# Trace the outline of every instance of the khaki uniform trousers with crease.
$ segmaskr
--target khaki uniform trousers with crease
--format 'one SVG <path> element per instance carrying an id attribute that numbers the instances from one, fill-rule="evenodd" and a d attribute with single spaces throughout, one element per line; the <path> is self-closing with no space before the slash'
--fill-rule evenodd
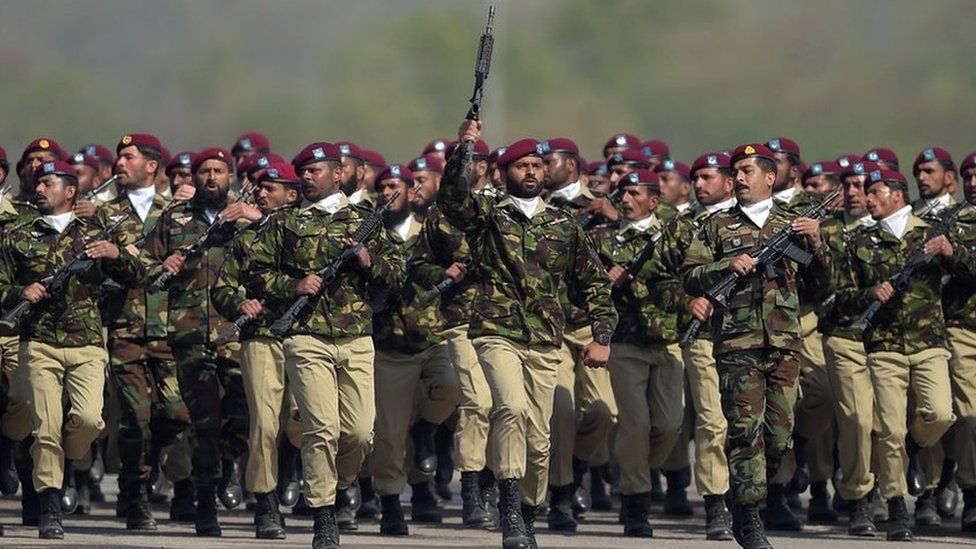
<path id="1" fill-rule="evenodd" d="M 825 365 L 826 361 L 821 334 L 817 330 L 818 319 L 815 313 L 807 313 L 801 317 L 801 330 L 803 337 L 800 353 L 800 391 L 801 397 L 797 404 L 796 417 L 796 435 L 807 439 L 806 458 L 811 482 L 829 481 L 832 477 L 834 470 L 833 448 L 836 438 L 836 422 L 834 418 L 834 404 L 837 400 L 833 394 Z"/>
<path id="2" fill-rule="evenodd" d="M 953 394 L 953 402 L 957 419 L 954 429 L 955 455 L 957 466 L 956 479 L 961 489 L 976 488 L 976 332 L 962 328 L 950 327 L 948 332 L 952 350 L 950 361 L 950 372 Z"/>
<path id="3" fill-rule="evenodd" d="M 304 476 L 307 486 L 306 497 L 311 508 L 334 505 L 337 488 L 350 487 L 356 480 L 365 458 L 371 450 L 375 415 L 375 401 L 373 379 L 374 348 L 370 336 L 363 336 L 330 340 L 316 335 L 292 335 L 283 341 L 286 371 L 297 404 L 303 432 L 302 455 Z"/>
<path id="4" fill-rule="evenodd" d="M 684 369 L 678 344 L 645 346 L 623 343 L 612 343 L 608 367 L 619 412 L 614 451 L 619 471 L 620 493 L 627 495 L 649 492 L 651 488 L 650 470 L 661 466 L 672 450 L 680 435 L 684 416 Z"/>
<path id="5" fill-rule="evenodd" d="M 867 495 L 874 486 L 874 476 L 872 472 L 872 456 L 874 419 L 874 394 L 871 382 L 871 376 L 867 366 L 867 356 L 862 342 L 839 337 L 823 337 L 823 343 L 827 373 L 834 399 L 833 405 L 838 433 L 838 461 L 843 478 L 837 487 L 842 497 L 850 501 L 861 499 Z"/>
<path id="6" fill-rule="evenodd" d="M 19 336 L 2 336 L 0 340 L 0 367 L 8 383 L 8 396 L 9 400 L 0 422 L 0 432 L 12 441 L 21 441 L 28 437 L 31 431 L 31 409 L 29 375 L 27 368 L 19 368 L 19 359 L 20 347 Z"/>
<path id="7" fill-rule="evenodd" d="M 86 456 L 92 443 L 106 426 L 102 418 L 103 394 L 108 357 L 104 349 L 96 346 L 58 347 L 35 341 L 27 341 L 20 344 L 20 364 L 27 367 L 31 394 L 31 417 L 34 440 L 31 450 L 34 488 L 39 491 L 50 488 L 61 489 L 64 473 L 64 460 L 79 460 Z M 66 415 L 63 405 L 65 395 L 70 406 Z"/>
<path id="8" fill-rule="evenodd" d="M 907 495 L 907 487 L 905 475 L 908 462 L 905 443 L 906 436 L 910 433 L 914 441 L 922 448 L 930 447 L 938 442 L 955 420 L 952 408 L 949 369 L 949 351 L 942 348 L 934 348 L 910 355 L 893 352 L 877 352 L 868 354 L 868 364 L 875 395 L 875 416 L 880 429 L 878 445 L 880 470 L 880 493 L 887 499 Z M 909 394 L 915 405 L 909 408 Z"/>
<path id="9" fill-rule="evenodd" d="M 455 370 L 459 382 L 460 392 L 457 423 L 455 431 L 455 467 L 462 472 L 478 472 L 485 468 L 488 451 L 490 420 L 492 405 L 491 391 L 489 387 L 474 347 L 468 336 L 468 325 L 461 325 L 443 331 L 441 335 L 445 338 L 449 358 Z"/>
<path id="10" fill-rule="evenodd" d="M 718 373 L 713 355 L 713 342 L 701 337 L 681 352 L 687 374 L 695 417 L 694 439 L 695 453 L 694 473 L 697 490 L 703 495 L 723 495 L 729 490 L 729 472 L 725 449 L 725 442 L 727 431 L 727 423 L 722 408 Z"/>
<path id="11" fill-rule="evenodd" d="M 452 364 L 446 341 L 414 354 L 409 354 L 380 350 L 376 351 L 375 366 L 376 415 L 374 451 L 371 455 L 374 487 L 379 496 L 400 494 L 404 491 L 407 480 L 408 437 L 410 428 L 417 416 L 433 424 L 440 424 L 450 416 L 457 406 L 460 398 L 460 389 L 457 374 Z"/>
<path id="12" fill-rule="evenodd" d="M 542 504 L 546 500 L 550 451 L 550 425 L 559 359 L 554 346 L 529 346 L 498 336 L 481 336 L 472 341 L 491 391 L 493 404 L 491 416 L 491 442 L 489 446 L 489 465 L 498 479 L 520 478 L 522 502 L 534 506 Z"/>

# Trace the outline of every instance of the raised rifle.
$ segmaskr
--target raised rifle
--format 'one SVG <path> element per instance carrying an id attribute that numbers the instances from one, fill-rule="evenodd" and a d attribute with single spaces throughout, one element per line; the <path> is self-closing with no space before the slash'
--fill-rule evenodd
<path id="1" fill-rule="evenodd" d="M 323 279 L 321 286 L 323 290 L 333 283 L 338 276 L 340 270 L 355 257 L 364 246 L 365 242 L 375 234 L 381 227 L 384 214 L 399 195 L 400 191 L 395 191 L 391 197 L 382 206 L 371 213 L 357 229 L 350 239 L 354 242 L 348 246 L 338 255 L 330 260 L 322 269 L 318 270 L 315 274 Z M 312 296 L 308 295 L 300 295 L 292 304 L 271 326 L 271 331 L 278 337 L 284 336 L 302 313 L 310 301 Z M 242 321 L 241 327 L 247 323 Z"/>
<path id="2" fill-rule="evenodd" d="M 493 33 L 493 24 L 495 9 L 492 4 L 489 8 L 485 30 L 480 39 L 475 68 L 475 83 L 471 98 L 469 99 L 470 105 L 465 119 L 475 121 L 480 120 L 481 105 L 486 81 L 489 73 L 491 63 L 494 40 Z M 464 152 L 460 175 L 466 180 L 473 164 L 473 160 L 475 141 L 470 141 L 463 142 Z"/>
<path id="3" fill-rule="evenodd" d="M 791 222 L 772 236 L 766 243 L 751 250 L 748 255 L 756 261 L 756 269 L 764 268 L 766 280 L 776 277 L 774 263 L 781 258 L 786 257 L 805 267 L 813 261 L 813 254 L 803 249 L 791 240 L 796 233 Z M 705 292 L 704 296 L 713 304 L 716 310 L 727 307 L 729 296 L 743 276 L 731 271 Z M 843 184 L 821 200 L 811 205 L 799 216 L 819 221 L 829 213 L 828 206 L 842 194 Z M 702 322 L 693 318 L 679 342 L 680 348 L 686 348 L 696 340 L 702 328 Z"/>
<path id="4" fill-rule="evenodd" d="M 88 257 L 84 245 L 70 260 L 52 274 L 44 278 L 40 281 L 49 294 L 53 295 L 61 292 L 73 274 L 85 272 L 94 264 L 94 260 Z M 23 315 L 28 312 L 33 304 L 29 300 L 24 299 L 0 318 L 0 327 L 7 329 L 15 327 Z M 101 230 L 95 237 L 84 240 L 84 244 L 95 241 L 107 239 L 124 222 L 124 218 Z"/>

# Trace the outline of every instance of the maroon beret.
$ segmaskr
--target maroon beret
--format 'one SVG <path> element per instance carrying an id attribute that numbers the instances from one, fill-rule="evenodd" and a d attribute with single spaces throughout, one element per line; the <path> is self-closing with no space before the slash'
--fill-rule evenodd
<path id="1" fill-rule="evenodd" d="M 805 181 L 810 178 L 822 175 L 839 175 L 843 170 L 839 163 L 831 161 L 821 161 L 809 165 L 802 175 L 801 180 Z"/>
<path id="2" fill-rule="evenodd" d="M 443 173 L 444 169 L 444 161 L 437 156 L 432 154 L 428 154 L 416 158 L 410 163 L 408 167 L 411 172 L 426 171 L 430 171 L 439 173 Z"/>
<path id="3" fill-rule="evenodd" d="M 639 167 L 646 168 L 648 167 L 648 157 L 645 156 L 644 153 L 637 149 L 625 149 L 625 150 L 615 153 L 607 157 L 607 165 L 612 166 L 618 164 L 633 164 Z"/>
<path id="4" fill-rule="evenodd" d="M 221 147 L 210 147 L 202 150 L 194 157 L 191 167 L 192 171 L 196 172 L 203 163 L 208 160 L 219 160 L 225 163 L 231 168 L 233 160 L 229 152 L 225 149 Z"/>
<path id="5" fill-rule="evenodd" d="M 311 163 L 330 161 L 339 162 L 341 161 L 342 154 L 338 147 L 328 142 L 316 142 L 308 145 L 296 154 L 291 162 L 296 170 L 300 170 L 302 166 Z"/>
<path id="6" fill-rule="evenodd" d="M 730 168 L 729 156 L 720 152 L 713 152 L 702 155 L 695 159 L 690 169 L 690 175 L 694 175 L 699 170 L 705 168 L 723 168 L 727 169 Z"/>
<path id="7" fill-rule="evenodd" d="M 345 157 L 349 157 L 357 159 L 361 161 L 365 161 L 362 149 L 352 142 L 346 141 L 341 141 L 336 143 L 336 146 L 340 152 L 341 155 Z"/>
<path id="8" fill-rule="evenodd" d="M 880 168 L 868 172 L 868 180 L 866 188 L 877 182 L 884 182 L 900 188 L 907 188 L 907 179 L 899 171 Z"/>
<path id="9" fill-rule="evenodd" d="M 376 151 L 372 150 L 363 150 L 364 163 L 378 167 L 382 167 L 386 166 L 387 162 L 382 154 Z"/>
<path id="10" fill-rule="evenodd" d="M 77 152 L 70 158 L 69 162 L 72 166 L 79 165 L 85 165 L 91 168 L 97 172 L 102 168 L 97 157 L 89 156 L 81 152 Z"/>
<path id="11" fill-rule="evenodd" d="M 490 152 L 488 159 L 490 163 L 496 164 L 499 157 L 505 153 L 507 147 L 500 147 Z"/>
<path id="12" fill-rule="evenodd" d="M 587 164 L 586 169 L 587 173 L 593 175 L 599 176 L 606 177 L 608 173 L 608 168 L 606 162 L 598 161 Z"/>
<path id="13" fill-rule="evenodd" d="M 262 171 L 258 177 L 258 182 L 269 181 L 291 185 L 297 185 L 301 183 L 301 180 L 296 173 L 295 169 L 291 164 L 281 160 L 259 168 Z"/>
<path id="14" fill-rule="evenodd" d="M 505 148 L 504 152 L 499 155 L 496 161 L 498 166 L 504 168 L 519 159 L 528 156 L 537 156 L 541 158 L 543 155 L 540 149 L 538 140 L 527 138 L 517 141 Z"/>
<path id="15" fill-rule="evenodd" d="M 968 169 L 976 167 L 976 152 L 972 152 L 964 158 L 959 168 L 960 173 L 964 172 Z"/>
<path id="16" fill-rule="evenodd" d="M 165 165 L 165 173 L 168 174 L 173 170 L 179 167 L 183 167 L 192 169 L 196 153 L 191 151 L 183 151 L 171 157 L 170 161 Z"/>
<path id="17" fill-rule="evenodd" d="M 259 170 L 266 168 L 273 164 L 284 163 L 285 161 L 281 156 L 274 153 L 262 153 L 254 154 L 246 158 L 239 169 L 249 177 Z"/>
<path id="18" fill-rule="evenodd" d="M 618 133 L 609 138 L 603 148 L 604 155 L 606 158 L 608 149 L 618 147 L 625 147 L 638 149 L 641 145 L 641 140 L 635 135 L 627 133 Z"/>
<path id="19" fill-rule="evenodd" d="M 154 135 L 134 133 L 123 135 L 120 139 L 116 147 L 116 154 L 120 153 L 122 149 L 130 146 L 134 146 L 138 148 L 148 148 L 161 153 L 162 149 L 161 143 Z"/>
<path id="20" fill-rule="evenodd" d="M 808 169 L 809 165 L 801 160 L 797 163 L 798 172 L 802 174 L 803 173 Z"/>
<path id="21" fill-rule="evenodd" d="M 162 146 L 160 153 L 161 158 L 160 159 L 160 164 L 165 165 L 169 162 L 171 158 L 171 154 L 170 150 L 166 147 Z"/>
<path id="22" fill-rule="evenodd" d="M 475 142 L 474 149 L 474 154 L 479 156 L 488 157 L 492 151 L 488 145 L 484 140 L 479 139 Z"/>
<path id="23" fill-rule="evenodd" d="M 71 165 L 66 162 L 58 159 L 48 162 L 44 162 L 38 165 L 34 170 L 32 174 L 32 180 L 36 182 L 42 176 L 53 174 L 70 177 L 77 180 L 77 172 Z"/>
<path id="24" fill-rule="evenodd" d="M 248 132 L 239 136 L 232 147 L 231 152 L 236 155 L 237 153 L 249 151 L 266 152 L 270 150 L 270 141 L 265 135 L 259 132 Z"/>
<path id="25" fill-rule="evenodd" d="M 575 142 L 567 138 L 552 138 L 540 142 L 539 145 L 543 154 L 558 152 L 570 153 L 579 156 L 579 148 Z"/>
<path id="26" fill-rule="evenodd" d="M 795 157 L 798 159 L 801 155 L 799 145 L 793 140 L 786 137 L 777 137 L 769 140 L 765 144 L 770 150 L 787 154 Z"/>
<path id="27" fill-rule="evenodd" d="M 650 140 L 643 143 L 640 148 L 641 152 L 649 159 L 656 157 L 670 157 L 670 149 L 667 143 L 661 140 Z"/>
<path id="28" fill-rule="evenodd" d="M 880 165 L 875 162 L 865 160 L 851 163 L 847 168 L 841 168 L 840 177 L 845 178 L 856 175 L 866 175 L 872 171 L 880 169 Z"/>
<path id="29" fill-rule="evenodd" d="M 620 180 L 618 185 L 622 187 L 627 186 L 639 186 L 648 187 L 655 191 L 660 191 L 660 179 L 657 173 L 648 169 L 641 168 L 629 173 Z"/>
<path id="30" fill-rule="evenodd" d="M 655 171 L 659 174 L 663 172 L 675 172 L 690 180 L 690 170 L 689 166 L 683 163 L 675 161 L 671 159 L 665 159 L 662 163 Z"/>
<path id="31" fill-rule="evenodd" d="M 913 173 L 917 173 L 920 164 L 932 161 L 946 161 L 954 166 L 954 163 L 950 153 L 944 149 L 939 147 L 929 147 L 921 151 L 916 158 L 913 164 Z"/>
<path id="32" fill-rule="evenodd" d="M 440 152 L 445 153 L 451 149 L 454 143 L 453 141 L 446 139 L 433 139 L 423 148 L 422 155 L 436 153 Z"/>
<path id="33" fill-rule="evenodd" d="M 852 153 L 846 153 L 837 157 L 836 162 L 842 169 L 845 168 L 851 164 L 863 160 L 863 158 L 856 154 Z"/>
<path id="34" fill-rule="evenodd" d="M 899 163 L 899 159 L 896 153 L 891 149 L 878 147 L 880 148 L 873 148 L 864 154 L 863 159 L 872 162 L 879 162 L 883 161 L 891 163 L 898 167 Z"/>
<path id="35" fill-rule="evenodd" d="M 79 151 L 87 156 L 94 157 L 103 164 L 108 164 L 110 165 L 114 163 L 115 157 L 109 149 L 101 144 L 91 143 L 80 148 Z"/>
<path id="36" fill-rule="evenodd" d="M 739 161 L 751 157 L 765 158 L 775 162 L 775 155 L 772 149 L 761 143 L 742 144 L 736 148 L 731 155 L 730 162 L 730 166 L 734 166 Z"/>
<path id="37" fill-rule="evenodd" d="M 7 161 L 7 157 L 5 149 L 1 146 L 0 147 L 0 162 L 2 162 L 6 163 Z"/>
<path id="38" fill-rule="evenodd" d="M 44 137 L 34 139 L 34 140 L 27 145 L 21 155 L 21 162 L 25 161 L 28 154 L 38 151 L 47 151 L 51 152 L 59 159 L 63 159 L 67 156 L 65 152 L 55 140 Z"/>
<path id="39" fill-rule="evenodd" d="M 401 164 L 390 164 L 381 171 L 377 177 L 377 181 L 382 181 L 386 179 L 399 179 L 411 184 L 413 181 L 413 175 L 411 171 L 408 167 Z"/>

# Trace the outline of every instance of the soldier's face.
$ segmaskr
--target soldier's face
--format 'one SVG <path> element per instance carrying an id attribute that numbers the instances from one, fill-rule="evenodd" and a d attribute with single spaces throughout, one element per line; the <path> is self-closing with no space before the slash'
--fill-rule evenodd
<path id="1" fill-rule="evenodd" d="M 635 185 L 628 185 L 623 188 L 621 195 L 622 208 L 625 218 L 629 221 L 638 221 L 651 215 L 656 208 L 661 198 L 658 194 L 652 192 L 649 188 Z"/>
<path id="2" fill-rule="evenodd" d="M 920 196 L 924 198 L 934 198 L 951 191 L 949 177 L 949 172 L 937 161 L 932 161 L 919 164 L 915 174 Z"/>
<path id="3" fill-rule="evenodd" d="M 599 193 L 606 195 L 610 193 L 612 188 L 612 185 L 609 178 L 599 175 L 592 174 L 588 176 L 588 185 L 590 189 Z"/>
<path id="4" fill-rule="evenodd" d="M 624 163 L 620 164 L 614 164 L 609 169 L 609 180 L 612 187 L 616 187 L 619 181 L 624 177 L 634 171 L 635 171 L 636 167 L 628 163 Z"/>
<path id="5" fill-rule="evenodd" d="M 866 176 L 862 175 L 849 176 L 845 180 L 845 187 L 843 192 L 844 204 L 847 211 L 850 215 L 859 218 L 868 214 L 866 202 L 866 194 L 864 188 L 864 184 L 866 180 Z"/>
<path id="6" fill-rule="evenodd" d="M 871 216 L 876 220 L 884 219 L 903 207 L 905 203 L 901 192 L 893 191 L 885 182 L 878 182 L 873 184 L 867 189 L 866 196 L 866 204 Z"/>
<path id="7" fill-rule="evenodd" d="M 533 198 L 539 196 L 543 189 L 542 181 L 545 176 L 545 169 L 542 158 L 534 156 L 527 156 L 517 160 L 508 166 L 506 173 L 508 193 L 520 198 Z"/>
<path id="8" fill-rule="evenodd" d="M 503 190 L 505 187 L 505 182 L 503 176 L 502 170 L 498 166 L 493 164 L 490 169 L 490 182 L 492 186 L 496 189 Z"/>
<path id="9" fill-rule="evenodd" d="M 392 202 L 389 211 L 393 214 L 402 214 L 409 210 L 412 193 L 408 187 L 407 183 L 398 178 L 388 178 L 380 181 L 377 185 L 377 192 L 381 204 L 385 204 L 390 201 L 396 191 L 400 192 L 399 196 Z"/>
<path id="10" fill-rule="evenodd" d="M 828 175 L 819 175 L 817 176 L 809 177 L 802 184 L 803 189 L 807 191 L 822 193 L 829 193 L 836 189 L 838 182 L 835 177 L 832 177 Z"/>
<path id="11" fill-rule="evenodd" d="M 315 202 L 333 194 L 339 190 L 339 183 L 342 173 L 342 164 L 326 162 L 317 162 L 304 165 L 300 169 L 298 175 L 303 180 L 302 191 L 305 198 L 311 202 Z"/>
<path id="12" fill-rule="evenodd" d="M 694 173 L 694 188 L 696 199 L 702 206 L 708 206 L 720 203 L 729 199 L 733 195 L 734 182 L 733 178 L 727 176 L 715 168 L 701 168 Z"/>
<path id="13" fill-rule="evenodd" d="M 95 182 L 98 172 L 89 166 L 84 164 L 76 164 L 72 166 L 78 174 L 78 191 L 79 195 L 83 195 L 94 188 L 96 184 Z"/>
<path id="14" fill-rule="evenodd" d="M 56 159 L 56 157 L 54 153 L 48 150 L 39 150 L 37 151 L 33 151 L 26 156 L 24 163 L 25 168 L 28 169 L 26 173 L 31 174 L 40 165 L 46 162 L 50 162 Z"/>
<path id="15" fill-rule="evenodd" d="M 969 168 L 962 173 L 964 185 L 963 186 L 966 200 L 971 204 L 976 204 L 976 168 Z"/>
<path id="16" fill-rule="evenodd" d="M 648 162 L 648 170 L 654 171 L 658 169 L 663 164 L 667 157 L 661 156 L 650 156 Z"/>
<path id="17" fill-rule="evenodd" d="M 661 199 L 668 203 L 673 205 L 680 204 L 687 202 L 691 191 L 690 182 L 682 175 L 678 173 L 670 171 L 666 171 L 659 174 L 660 178 Z"/>
<path id="18" fill-rule="evenodd" d="M 121 150 L 113 168 L 113 172 L 120 177 L 119 182 L 122 186 L 129 187 L 142 187 L 146 185 L 150 172 L 155 173 L 158 167 L 158 162 L 147 158 L 134 146 L 130 146 Z"/>
<path id="19" fill-rule="evenodd" d="M 210 159 L 203 162 L 197 169 L 194 175 L 196 190 L 205 201 L 209 203 L 219 203 L 225 200 L 229 191 L 231 178 L 232 176 L 229 165 L 224 161 L 216 159 Z"/>
<path id="20" fill-rule="evenodd" d="M 359 183 L 363 178 L 365 173 L 363 165 L 355 159 L 348 156 L 344 156 L 342 164 L 342 170 L 341 189 L 347 194 L 352 194 L 357 188 Z"/>
<path id="21" fill-rule="evenodd" d="M 779 191 L 786 189 L 789 185 L 793 183 L 798 175 L 798 170 L 791 160 L 789 155 L 785 153 L 777 152 L 773 154 L 776 160 L 777 168 L 777 175 L 774 190 Z"/>
<path id="22" fill-rule="evenodd" d="M 427 170 L 414 172 L 414 185 L 412 189 L 412 193 L 411 202 L 415 207 L 422 208 L 427 206 L 435 199 L 441 183 L 442 175 L 439 173 Z"/>
<path id="23" fill-rule="evenodd" d="M 546 176 L 545 184 L 547 189 L 556 189 L 561 188 L 570 182 L 568 180 L 570 176 L 568 163 L 568 159 L 561 153 L 552 153 L 545 156 L 544 160 Z"/>
<path id="24" fill-rule="evenodd" d="M 169 174 L 169 182 L 171 191 L 174 193 L 181 187 L 185 185 L 193 186 L 193 176 L 189 167 L 180 166 L 171 170 Z"/>
<path id="25" fill-rule="evenodd" d="M 364 187 L 371 192 L 375 192 L 376 180 L 377 176 L 383 168 L 372 164 L 366 164 L 364 167 Z"/>
<path id="26" fill-rule="evenodd" d="M 279 207 L 297 200 L 298 194 L 295 189 L 278 182 L 270 181 L 264 181 L 258 186 L 256 204 L 263 214 L 267 215 Z"/>
<path id="27" fill-rule="evenodd" d="M 735 193 L 739 202 L 746 205 L 751 205 L 771 197 L 776 177 L 775 173 L 763 171 L 758 164 L 756 158 L 746 158 L 736 162 L 733 168 L 735 175 Z"/>
<path id="28" fill-rule="evenodd" d="M 51 174 L 43 176 L 36 181 L 34 203 L 42 214 L 47 215 L 65 213 L 71 209 L 77 189 L 74 185 L 68 185 L 61 176 Z"/>

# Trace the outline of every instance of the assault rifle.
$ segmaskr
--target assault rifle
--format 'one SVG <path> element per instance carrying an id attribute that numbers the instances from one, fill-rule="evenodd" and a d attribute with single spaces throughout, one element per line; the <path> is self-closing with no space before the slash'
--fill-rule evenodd
<path id="1" fill-rule="evenodd" d="M 480 39 L 475 68 L 475 83 L 471 98 L 469 99 L 470 105 L 465 118 L 469 120 L 480 120 L 480 114 L 485 82 L 489 73 L 494 41 L 493 32 L 493 23 L 495 10 L 494 6 L 489 6 L 485 30 Z M 466 180 L 473 164 L 473 160 L 475 141 L 465 141 L 463 145 L 464 151 L 461 169 L 461 176 Z"/>
<path id="2" fill-rule="evenodd" d="M 105 181 L 97 187 L 90 190 L 83 195 L 82 199 L 88 201 L 93 200 L 96 196 L 104 191 L 111 185 L 120 179 L 120 175 L 116 174 L 111 177 Z"/>
<path id="3" fill-rule="evenodd" d="M 684 214 L 676 212 L 659 231 L 654 234 L 651 238 L 632 260 L 628 264 L 624 266 L 625 271 L 633 278 L 636 278 L 648 260 L 652 257 L 657 244 L 669 230 L 675 227 L 680 219 Z"/>
<path id="4" fill-rule="evenodd" d="M 457 284 L 457 281 L 449 277 L 445 277 L 434 287 L 422 294 L 418 300 L 418 305 L 421 309 L 429 305 L 442 294 Z M 474 258 L 468 257 L 462 262 L 466 271 L 471 269 L 474 265 Z"/>

